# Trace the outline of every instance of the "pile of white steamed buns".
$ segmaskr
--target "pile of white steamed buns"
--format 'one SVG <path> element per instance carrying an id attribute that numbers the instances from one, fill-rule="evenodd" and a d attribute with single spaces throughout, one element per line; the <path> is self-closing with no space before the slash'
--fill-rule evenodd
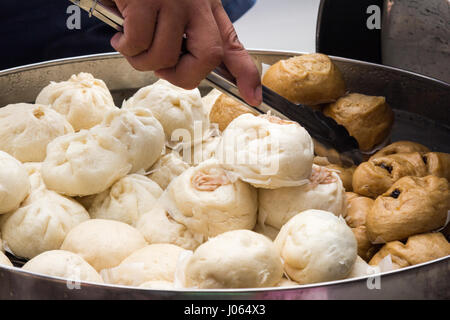
<path id="1" fill-rule="evenodd" d="M 338 175 L 331 170 L 313 164 L 313 142 L 307 131 L 298 124 L 269 115 L 244 114 L 238 117 L 222 132 L 209 122 L 209 111 L 217 93 L 213 91 L 202 99 L 198 89 L 184 90 L 162 80 L 141 89 L 117 108 L 104 82 L 87 73 L 80 73 L 65 81 L 51 83 L 40 92 L 34 104 L 21 103 L 8 105 L 0 109 L 0 217 L 2 249 L 28 260 L 22 269 L 37 273 L 83 281 L 169 290 L 196 288 L 260 288 L 316 283 L 369 274 L 370 267 L 358 257 L 355 237 L 343 218 L 346 210 L 345 191 Z M 13 265 L 0 250 L 0 264 Z"/>

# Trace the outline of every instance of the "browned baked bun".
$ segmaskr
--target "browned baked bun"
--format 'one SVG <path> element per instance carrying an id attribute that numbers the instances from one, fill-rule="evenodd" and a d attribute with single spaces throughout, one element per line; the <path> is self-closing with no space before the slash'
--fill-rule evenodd
<path id="1" fill-rule="evenodd" d="M 351 228 L 357 242 L 357 250 L 358 254 L 361 258 L 367 262 L 370 261 L 370 260 L 379 249 L 380 245 L 378 244 L 373 244 L 369 239 L 367 235 L 367 230 L 366 226 L 360 226 L 355 228 Z"/>
<path id="2" fill-rule="evenodd" d="M 392 143 L 381 149 L 377 152 L 371 156 L 369 160 L 371 160 L 378 157 L 388 156 L 393 154 L 404 153 L 409 153 L 413 152 L 426 153 L 431 151 L 425 146 L 421 144 L 415 142 L 407 141 L 398 141 L 393 143 Z"/>
<path id="3" fill-rule="evenodd" d="M 442 234 L 438 232 L 434 233 L 430 233 L 420 234 L 409 237 L 405 245 L 399 241 L 395 241 L 387 243 L 372 258 L 369 263 L 371 265 L 378 265 L 379 262 L 389 254 L 390 254 L 394 269 L 397 269 L 422 263 L 450 255 L 450 244 Z"/>
<path id="4" fill-rule="evenodd" d="M 215 101 L 211 109 L 209 117 L 211 123 L 217 123 L 221 132 L 225 129 L 232 120 L 243 114 L 248 113 L 257 114 L 251 110 L 238 102 L 234 99 L 222 93 Z"/>
<path id="5" fill-rule="evenodd" d="M 352 230 L 357 241 L 357 247 L 359 256 L 366 261 L 369 261 L 377 249 L 376 245 L 372 244 L 367 235 L 366 228 L 366 217 L 372 206 L 373 206 L 374 200 L 366 197 L 360 196 L 355 193 L 351 192 L 346 192 L 347 209 L 345 217 L 347 224 Z"/>
<path id="6" fill-rule="evenodd" d="M 326 157 L 319 156 L 315 156 L 313 160 L 313 163 L 320 166 L 326 166 L 331 164 Z"/>
<path id="7" fill-rule="evenodd" d="M 344 126 L 349 132 L 358 141 L 359 147 L 362 151 L 370 151 L 387 139 L 390 134 L 391 128 L 394 120 L 394 116 L 393 112 L 387 103 L 384 97 L 378 96 L 370 96 L 356 93 L 352 93 L 340 98 L 335 102 L 330 104 L 324 108 L 323 113 L 328 116 L 336 120 L 336 122 Z"/>
<path id="8" fill-rule="evenodd" d="M 374 200 L 370 198 L 362 196 L 352 192 L 346 192 L 347 210 L 345 217 L 346 222 L 351 228 L 355 228 L 361 226 L 365 226 L 366 222 L 366 217 L 368 213 L 374 204 Z"/>
<path id="9" fill-rule="evenodd" d="M 448 180 L 430 175 L 425 177 L 403 177 L 393 184 L 389 190 L 375 200 L 374 204 L 366 217 L 367 234 L 373 243 L 382 243 L 392 241 L 405 239 L 416 234 L 429 232 L 444 226 L 447 216 L 447 212 L 450 208 L 450 194 Z"/>
<path id="10" fill-rule="evenodd" d="M 422 177 L 427 175 L 428 173 L 427 167 L 421 154 L 417 152 L 405 153 L 394 154 L 387 156 L 375 158 L 366 162 L 361 163 L 356 169 L 353 175 L 352 186 L 353 184 L 353 191 L 361 195 L 374 198 L 388 190 L 396 181 L 405 176 L 411 176 Z"/>
<path id="11" fill-rule="evenodd" d="M 340 97 L 345 94 L 346 88 L 344 80 L 341 73 L 329 57 L 323 54 L 315 53 L 293 57 L 285 60 L 281 60 L 271 66 L 263 76 L 262 83 L 269 88 L 291 101 L 298 104 L 315 105 L 336 101 Z"/>
<path id="12" fill-rule="evenodd" d="M 450 181 L 450 154 L 447 153 L 431 152 L 423 155 L 424 162 L 426 163 L 428 169 L 428 173 L 439 177 L 443 177 Z"/>

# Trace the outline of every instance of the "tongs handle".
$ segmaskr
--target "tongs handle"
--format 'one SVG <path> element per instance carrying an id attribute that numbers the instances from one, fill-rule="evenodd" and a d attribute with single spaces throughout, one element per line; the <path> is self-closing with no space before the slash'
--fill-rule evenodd
<path id="1" fill-rule="evenodd" d="M 90 17 L 94 16 L 115 29 L 120 32 L 123 32 L 123 26 L 124 20 L 120 13 L 119 13 L 117 9 L 103 5 L 99 0 L 69 0 L 73 3 L 88 12 Z"/>

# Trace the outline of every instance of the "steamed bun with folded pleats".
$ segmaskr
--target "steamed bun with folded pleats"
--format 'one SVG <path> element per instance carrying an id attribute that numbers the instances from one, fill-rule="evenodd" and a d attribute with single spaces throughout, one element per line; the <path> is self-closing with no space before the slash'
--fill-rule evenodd
<path id="1" fill-rule="evenodd" d="M 178 153 L 174 152 L 170 152 L 160 158 L 152 167 L 149 172 L 147 176 L 154 181 L 164 190 L 165 190 L 171 181 L 191 166 L 183 160 Z"/>
<path id="2" fill-rule="evenodd" d="M 43 180 L 41 172 L 42 168 L 42 162 L 28 162 L 23 164 L 28 176 L 30 184 L 30 197 L 36 191 L 42 189 L 47 189 L 47 188 Z"/>
<path id="3" fill-rule="evenodd" d="M 114 137 L 120 141 L 126 146 L 131 159 L 132 167 L 131 172 L 136 172 L 149 169 L 157 160 L 161 155 L 164 148 L 164 131 L 159 121 L 155 119 L 149 110 L 142 108 L 135 108 L 127 110 L 121 109 L 116 109 L 108 112 L 100 125 L 92 129 L 92 132 L 96 132 L 101 131 Z"/>
<path id="4" fill-rule="evenodd" d="M 55 192 L 41 188 L 34 192 L 23 202 L 19 208 L 6 216 L 2 226 L 2 235 L 4 240 L 7 245 L 15 255 L 26 258 L 31 258 L 45 251 L 59 249 L 69 231 L 80 223 L 89 219 L 88 213 L 79 203 L 72 199 L 58 194 Z"/>
<path id="5" fill-rule="evenodd" d="M 3 214 L 18 208 L 20 204 L 27 196 L 30 190 L 30 184 L 27 172 L 22 163 L 7 153 L 0 150 L 0 214 Z"/>
<path id="6" fill-rule="evenodd" d="M 354 236 L 350 228 L 346 225 L 345 220 L 341 217 L 337 217 L 332 213 L 320 210 L 307 210 L 296 215 L 292 218 L 283 226 L 274 242 L 283 261 L 284 270 L 291 279 L 301 284 L 305 284 L 337 280 L 347 277 L 351 270 L 357 257 L 357 244 Z"/>
<path id="7" fill-rule="evenodd" d="M 256 221 L 257 211 L 257 193 L 254 187 L 238 179 L 233 181 L 216 159 L 211 159 L 187 170 L 171 182 L 163 199 L 172 218 L 185 226 L 194 233 L 203 235 L 205 239 L 227 231 L 239 229 L 253 229 Z"/>
<path id="8" fill-rule="evenodd" d="M 145 240 L 138 230 L 127 224 L 118 221 L 101 219 L 91 219 L 78 225 L 69 232 L 61 246 L 61 250 L 69 251 L 79 255 L 99 272 L 104 269 L 115 267 L 131 254 L 147 245 Z"/>
<path id="9" fill-rule="evenodd" d="M 222 93 L 221 91 L 216 89 L 212 89 L 208 94 L 202 97 L 202 102 L 207 113 L 210 114 L 212 108 L 216 101 Z"/>
<path id="10" fill-rule="evenodd" d="M 78 281 L 84 281 L 98 283 L 104 283 L 99 273 L 80 256 L 72 252 L 61 250 L 51 250 L 41 254 L 28 261 L 22 268 L 24 270 L 36 273 L 57 277 L 65 278 L 73 282 L 74 285 Z"/>
<path id="11" fill-rule="evenodd" d="M 174 146 L 180 142 L 189 143 L 197 143 L 203 140 L 204 135 L 209 128 L 209 121 L 208 114 L 203 106 L 200 93 L 198 89 L 186 90 L 173 85 L 167 81 L 163 80 L 158 80 L 157 82 L 149 86 L 140 89 L 129 99 L 124 102 L 122 107 L 128 109 L 138 107 L 143 107 L 149 109 L 162 125 L 164 129 L 165 135 L 169 146 Z"/>
<path id="12" fill-rule="evenodd" d="M 100 193 L 109 188 L 114 182 L 128 174 L 132 167 L 129 154 L 125 145 L 114 137 L 102 132 L 91 132 L 86 129 L 76 133 L 63 136 L 56 139 L 49 144 L 47 151 L 47 156 L 42 165 L 42 174 L 44 181 L 48 188 L 62 194 L 73 196 L 83 196 Z"/>
<path id="13" fill-rule="evenodd" d="M 258 197 L 259 201 L 259 213 L 258 217 L 259 223 L 268 225 L 279 229 L 297 213 L 310 209 L 316 209 L 331 212 L 337 216 L 344 215 L 346 210 L 345 193 L 342 182 L 336 172 L 334 172 L 324 167 L 314 165 L 308 184 L 297 187 L 291 187 L 275 189 L 259 189 Z"/>
<path id="14" fill-rule="evenodd" d="M 186 261 L 184 271 L 184 277 L 183 281 L 185 286 L 204 289 L 227 288 L 253 288 L 268 287 L 276 285 L 282 278 L 283 273 L 281 259 L 272 241 L 264 236 L 249 230 L 234 230 L 219 235 L 210 239 L 195 250 L 194 254 Z"/>
<path id="15" fill-rule="evenodd" d="M 152 210 L 141 216 L 136 225 L 136 227 L 144 237 L 147 242 L 151 244 L 166 243 L 177 245 L 185 249 L 192 250 L 194 249 L 204 242 L 204 237 L 199 234 L 195 234 L 184 225 L 174 220 L 168 211 L 162 198 L 164 194 L 157 202 Z"/>
<path id="16" fill-rule="evenodd" d="M 76 132 L 83 129 L 88 129 L 100 123 L 107 111 L 116 109 L 113 99 L 105 83 L 101 80 L 94 78 L 94 76 L 88 73 L 80 73 L 70 77 L 67 81 L 57 82 L 52 82 L 41 91 L 36 99 L 36 103 L 45 105 L 49 105 L 52 109 L 65 116 L 67 120 L 73 127 Z"/>
<path id="17" fill-rule="evenodd" d="M 130 174 L 119 180 L 109 189 L 95 196 L 89 208 L 89 213 L 92 218 L 109 219 L 120 221 L 134 226 L 142 214 L 152 210 L 156 202 L 163 192 L 157 183 L 143 175 L 135 174 Z"/>
<path id="18" fill-rule="evenodd" d="M 216 156 L 225 168 L 241 179 L 257 187 L 272 189 L 283 187 L 299 186 L 307 183 L 312 170 L 313 158 L 313 142 L 307 131 L 296 122 L 284 120 L 274 116 L 268 115 L 255 116 L 251 114 L 243 114 L 232 121 L 224 131 L 216 152 Z"/>
<path id="19" fill-rule="evenodd" d="M 136 251 L 126 258 L 116 267 L 102 270 L 101 273 L 106 283 L 133 286 L 139 286 L 150 281 L 165 281 L 173 283 L 175 280 L 175 276 L 178 264 L 183 254 L 189 254 L 192 252 L 172 244 L 152 244 Z"/>
<path id="20" fill-rule="evenodd" d="M 7 152 L 21 162 L 39 162 L 45 160 L 47 146 L 51 141 L 58 137 L 69 133 L 73 133 L 73 128 L 62 115 L 46 106 L 23 103 L 11 104 L 4 107 L 0 108 L 0 150 Z"/>
<path id="21" fill-rule="evenodd" d="M 186 149 L 187 153 L 183 151 L 183 159 L 192 165 L 197 165 L 202 162 L 210 159 L 214 158 L 216 151 L 217 147 L 221 140 L 221 136 L 212 136 L 207 139 L 201 143 L 195 145 L 189 149 Z"/>

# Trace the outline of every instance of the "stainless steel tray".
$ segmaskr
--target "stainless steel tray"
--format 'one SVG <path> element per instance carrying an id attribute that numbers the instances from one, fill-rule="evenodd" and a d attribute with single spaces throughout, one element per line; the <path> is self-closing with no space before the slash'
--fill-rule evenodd
<path id="1" fill-rule="evenodd" d="M 371 276 L 296 287 L 233 290 L 202 290 L 164 291 L 88 283 L 74 284 L 62 279 L 35 274 L 20 269 L 0 266 L 0 299 L 450 299 L 450 256 L 422 264 L 383 274 L 379 277 Z M 393 129 L 392 140 L 408 139 L 425 144 L 435 151 L 450 152 L 450 122 L 448 109 L 450 98 L 450 85 L 437 80 L 397 69 L 343 58 L 331 57 L 344 74 L 349 91 L 375 95 L 383 95 L 394 109 L 396 117 L 396 122 Z M 123 57 L 116 53 L 110 53 L 51 61 L 0 71 L 0 106 L 20 102 L 33 102 L 39 91 L 51 81 L 61 81 L 78 72 L 89 72 L 106 82 L 119 106 L 123 100 L 140 88 L 158 80 L 151 72 L 143 73 L 132 69 Z M 282 52 L 258 50 L 249 50 L 260 69 L 262 63 L 269 64 L 302 53 L 296 52 Z M 199 89 L 204 93 L 211 89 L 203 82 Z"/>

